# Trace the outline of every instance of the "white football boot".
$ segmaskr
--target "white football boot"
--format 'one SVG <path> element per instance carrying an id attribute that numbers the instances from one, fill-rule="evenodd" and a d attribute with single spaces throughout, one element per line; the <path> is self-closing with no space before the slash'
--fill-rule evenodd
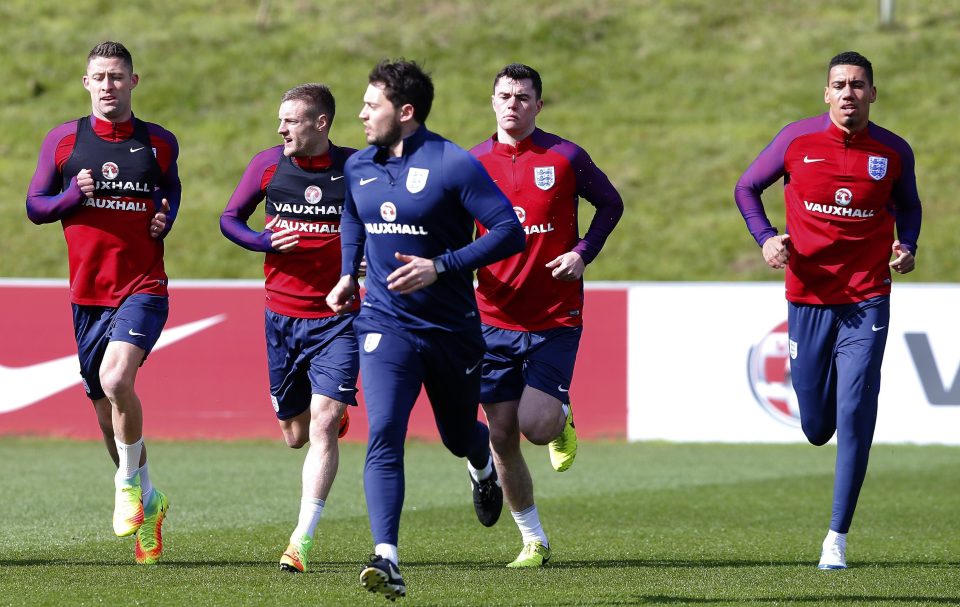
<path id="1" fill-rule="evenodd" d="M 822 547 L 821 557 L 818 565 L 818 569 L 823 570 L 835 570 L 847 568 L 846 559 L 846 534 L 841 534 L 830 531 L 824 541 Z"/>

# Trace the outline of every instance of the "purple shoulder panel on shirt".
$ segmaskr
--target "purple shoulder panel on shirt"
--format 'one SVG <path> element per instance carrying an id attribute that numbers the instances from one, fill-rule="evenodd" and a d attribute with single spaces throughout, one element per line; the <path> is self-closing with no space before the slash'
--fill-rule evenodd
<path id="1" fill-rule="evenodd" d="M 784 176 L 784 156 L 790 144 L 800 136 L 827 129 L 830 123 L 829 113 L 800 120 L 789 124 L 782 129 L 757 157 L 740 178 L 735 187 L 734 196 L 741 213 L 751 234 L 760 247 L 767 238 L 778 234 L 777 229 L 773 227 L 765 213 L 761 197 L 763 191 Z"/>
<path id="2" fill-rule="evenodd" d="M 179 144 L 172 132 L 157 124 L 144 121 L 147 127 L 150 136 L 163 140 L 169 146 L 171 153 L 171 161 L 165 172 L 161 176 L 158 188 L 153 195 L 155 205 L 158 210 L 162 207 L 162 200 L 166 199 L 170 209 L 166 216 L 166 224 L 161 237 L 165 237 L 169 233 L 178 214 L 182 193 L 182 187 L 178 171 Z"/>
<path id="3" fill-rule="evenodd" d="M 282 145 L 278 145 L 262 151 L 255 155 L 248 164 L 241 179 L 221 215 L 220 222 L 221 232 L 233 242 L 252 251 L 267 252 L 272 250 L 270 232 L 253 230 L 248 226 L 247 222 L 265 196 L 261 184 L 264 172 L 271 167 L 277 165 L 282 155 Z"/>
<path id="4" fill-rule="evenodd" d="M 489 137 L 469 150 L 469 151 L 473 156 L 478 158 L 491 152 L 493 148 L 494 140 L 495 135 L 490 137 Z"/>
<path id="5" fill-rule="evenodd" d="M 904 139 L 890 131 L 871 122 L 868 126 L 869 135 L 877 141 L 890 148 L 899 155 L 901 162 L 901 174 L 892 191 L 896 210 L 896 216 L 897 236 L 901 243 L 910 249 L 911 253 L 916 254 L 921 224 L 922 209 L 917 188 L 915 169 L 915 159 L 912 149 Z"/>
<path id="6" fill-rule="evenodd" d="M 76 183 L 75 175 L 71 180 L 70 185 L 64 192 L 62 188 L 62 177 L 56 163 L 55 155 L 58 144 L 67 136 L 76 134 L 78 120 L 71 120 L 49 130 L 42 143 L 35 172 L 28 187 L 26 207 L 28 217 L 33 223 L 40 224 L 58 221 L 80 204 L 84 197 Z"/>
<path id="7" fill-rule="evenodd" d="M 143 121 L 147 127 L 149 135 L 164 140 L 170 147 L 175 161 L 179 153 L 179 145 L 177 140 L 173 133 L 158 124 L 145 121 Z"/>
<path id="8" fill-rule="evenodd" d="M 591 263 L 600 252 L 608 237 L 619 221 L 624 211 L 624 204 L 619 193 L 602 170 L 598 168 L 585 150 L 574 143 L 551 133 L 537 129 L 531 134 L 532 142 L 536 145 L 559 154 L 568 160 L 576 178 L 576 189 L 577 195 L 586 199 L 595 209 L 595 214 L 586 233 L 573 250 L 580 255 L 586 265 Z"/>

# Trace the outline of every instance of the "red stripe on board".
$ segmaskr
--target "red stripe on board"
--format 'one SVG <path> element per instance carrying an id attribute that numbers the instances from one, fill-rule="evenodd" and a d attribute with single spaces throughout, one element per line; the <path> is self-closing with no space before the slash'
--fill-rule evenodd
<path id="1" fill-rule="evenodd" d="M 172 334 L 175 327 L 224 314 L 225 320 L 154 351 L 138 375 L 137 391 L 143 403 L 145 436 L 158 439 L 228 439 L 281 437 L 269 399 L 263 331 L 263 288 L 249 284 L 184 286 L 174 283 L 170 288 L 171 310 L 164 334 Z M 26 367 L 69 357 L 77 360 L 67 285 L 0 285 L 0 384 L 0 433 L 99 439 L 100 435 L 93 411 L 79 382 L 79 375 L 60 367 L 25 381 Z M 587 289 L 584 328 L 571 394 L 578 432 L 582 438 L 626 437 L 627 402 L 626 385 L 627 353 L 626 319 L 627 295 L 626 289 Z M 429 440 L 438 439 L 430 407 L 422 393 L 411 419 L 408 435 Z M 351 427 L 347 440 L 365 441 L 368 427 L 360 393 L 361 407 L 351 409 Z M 33 403 L 10 409 L 24 399 Z M 67 386 L 51 394 L 60 381 Z"/>

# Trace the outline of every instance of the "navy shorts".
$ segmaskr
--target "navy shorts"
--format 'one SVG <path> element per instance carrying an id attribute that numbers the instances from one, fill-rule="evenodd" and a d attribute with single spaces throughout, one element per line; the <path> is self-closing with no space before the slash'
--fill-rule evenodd
<path id="1" fill-rule="evenodd" d="M 95 306 L 72 304 L 74 327 L 83 384 L 88 397 L 92 400 L 106 398 L 99 377 L 99 371 L 108 343 L 112 341 L 121 341 L 130 343 L 144 350 L 142 365 L 159 338 L 168 316 L 169 306 L 167 296 L 140 294 L 133 294 L 126 299 L 117 307 Z"/>
<path id="2" fill-rule="evenodd" d="M 309 408 L 313 393 L 350 405 L 356 405 L 357 380 L 359 368 L 357 343 L 353 327 L 354 315 L 336 316 L 324 318 L 298 318 L 282 315 L 267 309 L 265 313 L 265 328 L 271 400 L 278 419 L 284 420 L 296 417 Z"/>
<path id="3" fill-rule="evenodd" d="M 570 403 L 569 391 L 583 327 L 563 327 L 541 331 L 520 331 L 503 329 L 483 324 L 483 334 L 487 350 L 483 360 L 481 391 L 481 402 L 487 404 L 519 400 L 526 384 L 558 399 L 563 403 Z"/>

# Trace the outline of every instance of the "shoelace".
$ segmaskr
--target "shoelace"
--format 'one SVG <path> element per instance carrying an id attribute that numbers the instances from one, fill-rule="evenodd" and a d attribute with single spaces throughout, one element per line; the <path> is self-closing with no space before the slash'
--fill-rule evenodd
<path id="1" fill-rule="evenodd" d="M 491 497 L 493 493 L 495 485 L 495 480 L 491 477 L 479 482 L 479 490 L 481 498 L 485 500 Z"/>
<path id="2" fill-rule="evenodd" d="M 142 534 L 140 543 L 143 548 L 151 550 L 156 548 L 159 544 L 157 540 L 157 536 L 159 532 L 154 533 L 157 527 L 157 522 L 161 514 L 161 503 L 156 497 L 156 509 L 150 514 L 145 506 L 144 509 L 144 520 L 141 528 L 148 533 Z"/>

